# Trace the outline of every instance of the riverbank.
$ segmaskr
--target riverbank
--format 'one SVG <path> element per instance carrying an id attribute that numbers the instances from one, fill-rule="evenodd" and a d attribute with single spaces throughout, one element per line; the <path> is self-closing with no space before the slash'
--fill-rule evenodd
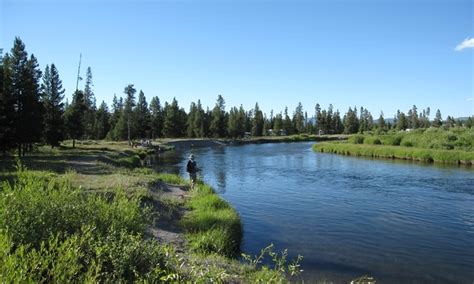
<path id="1" fill-rule="evenodd" d="M 474 164 L 474 152 L 463 151 L 459 150 L 448 150 L 432 149 L 397 146 L 379 145 L 357 144 L 345 143 L 326 142 L 313 145 L 313 150 L 319 152 L 331 153 L 352 156 L 360 156 L 387 159 L 398 159 L 431 163 L 456 164 L 461 164 L 470 166 Z"/>
<path id="2" fill-rule="evenodd" d="M 301 142 L 320 141 L 336 141 L 345 140 L 350 136 L 341 134 L 339 135 L 312 135 L 300 134 L 302 135 L 278 136 L 271 136 L 253 137 L 238 139 L 211 139 L 197 138 L 163 139 L 157 140 L 163 145 L 170 145 L 171 147 L 182 148 L 205 147 L 217 146 L 238 145 L 253 144 L 276 143 Z"/>
<path id="3" fill-rule="evenodd" d="M 321 143 L 313 145 L 313 150 L 323 152 L 347 155 L 408 160 L 432 163 L 436 163 L 474 165 L 474 129 L 459 127 L 457 128 L 443 129 L 437 128 L 419 129 L 408 131 L 398 131 L 392 130 L 386 133 L 374 134 L 359 134 L 351 135 L 346 142 L 341 143 L 329 142 Z"/>
<path id="4" fill-rule="evenodd" d="M 0 273 L 2 280 L 6 282 L 23 280 L 28 282 L 55 281 L 74 281 L 78 282 L 107 280 L 126 281 L 152 281 L 233 282 L 284 281 L 288 273 L 298 271 L 298 266 L 287 266 L 286 261 L 282 270 L 281 263 L 271 266 L 261 266 L 251 258 L 243 264 L 234 258 L 240 253 L 240 242 L 242 235 L 240 219 L 236 211 L 207 185 L 199 183 L 196 190 L 188 191 L 187 182 L 177 175 L 158 174 L 147 168 L 135 168 L 133 164 L 120 162 L 140 155 L 139 151 L 128 149 L 121 144 L 112 146 L 79 144 L 77 149 L 66 147 L 58 149 L 42 148 L 22 160 L 30 170 L 25 170 L 22 166 L 15 171 L 15 159 L 4 157 L 0 162 L 2 172 L 0 179 L 6 181 L 0 194 Z M 267 257 L 271 251 L 265 250 Z"/>

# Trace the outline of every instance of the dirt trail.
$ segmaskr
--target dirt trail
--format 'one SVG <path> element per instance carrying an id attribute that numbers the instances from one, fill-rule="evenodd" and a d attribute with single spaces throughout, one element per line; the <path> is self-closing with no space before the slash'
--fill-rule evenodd
<path id="1" fill-rule="evenodd" d="M 153 198 L 154 206 L 158 213 L 158 218 L 153 222 L 152 226 L 148 229 L 148 233 L 160 242 L 173 245 L 177 252 L 184 252 L 186 242 L 183 229 L 178 225 L 179 221 L 186 212 L 186 210 L 183 206 L 184 200 L 189 197 L 189 192 L 187 186 L 178 186 L 169 184 L 162 182 L 158 182 L 150 189 Z"/>

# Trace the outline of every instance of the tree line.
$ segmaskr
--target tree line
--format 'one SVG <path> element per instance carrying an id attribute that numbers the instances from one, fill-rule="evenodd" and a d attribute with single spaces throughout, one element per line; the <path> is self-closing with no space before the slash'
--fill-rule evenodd
<path id="1" fill-rule="evenodd" d="M 178 137 L 201 138 L 205 137 L 226 138 L 241 138 L 248 135 L 252 136 L 306 134 L 348 134 L 369 131 L 387 131 L 391 129 L 405 130 L 411 128 L 466 126 L 472 128 L 473 118 L 461 123 L 448 115 L 446 120 L 442 120 L 441 113 L 438 109 L 434 119 L 430 120 L 430 107 L 419 112 L 415 104 L 406 114 L 399 110 L 393 119 L 387 122 L 382 112 L 376 121 L 365 107 L 351 107 L 343 115 L 331 105 L 325 110 L 318 103 L 311 114 L 304 110 L 301 102 L 291 114 L 286 106 L 283 112 L 274 114 L 273 109 L 269 116 L 261 111 L 258 103 L 250 110 L 235 106 L 226 111 L 225 100 L 220 94 L 213 109 L 203 107 L 200 100 L 191 103 L 188 111 L 179 106 L 175 97 L 171 103 L 160 101 L 159 97 L 154 96 L 148 105 L 144 92 L 140 90 L 136 99 L 137 90 L 132 83 L 124 87 L 124 96 L 114 95 L 110 110 L 103 100 L 97 108 L 93 85 L 92 68 L 87 68 L 84 89 L 74 91 L 71 102 L 64 102 L 64 89 L 56 66 L 52 63 L 47 65 L 44 71 L 40 71 L 37 59 L 33 54 L 29 56 L 21 39 L 17 37 L 10 52 L 1 59 L 0 70 L 0 150 L 4 152 L 16 148 L 21 156 L 32 149 L 33 143 L 45 143 L 54 147 L 59 145 L 62 140 L 67 139 L 75 140 L 84 139 L 130 140 L 143 138 L 152 139 L 167 137 Z"/>

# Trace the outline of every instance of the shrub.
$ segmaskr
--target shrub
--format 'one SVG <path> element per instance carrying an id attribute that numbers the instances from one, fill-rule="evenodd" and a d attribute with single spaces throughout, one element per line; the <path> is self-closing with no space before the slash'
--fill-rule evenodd
<path id="1" fill-rule="evenodd" d="M 122 191 L 106 196 L 91 193 L 87 194 L 71 186 L 67 179 L 58 179 L 46 174 L 33 173 L 25 170 L 20 167 L 17 180 L 12 184 L 4 182 L 0 192 L 0 282 L 127 282 L 140 281 L 157 282 L 163 279 L 178 280 L 179 276 L 170 263 L 174 261 L 170 256 L 172 252 L 155 241 L 143 239 L 143 234 L 149 219 L 149 210 L 140 206 L 140 199 L 127 197 Z"/>
<path id="2" fill-rule="evenodd" d="M 356 144 L 363 144 L 364 142 L 365 136 L 363 135 L 358 134 L 356 135 L 351 136 L 348 140 L 349 143 Z"/>

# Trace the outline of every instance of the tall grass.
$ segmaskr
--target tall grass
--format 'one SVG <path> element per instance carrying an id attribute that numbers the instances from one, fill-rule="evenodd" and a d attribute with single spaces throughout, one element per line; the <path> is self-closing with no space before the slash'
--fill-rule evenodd
<path id="1" fill-rule="evenodd" d="M 335 143 L 323 142 L 325 143 L 314 144 L 313 150 L 321 152 L 335 153 L 337 154 L 357 156 L 364 156 L 378 158 L 385 158 L 411 160 L 427 162 L 432 162 L 454 164 L 463 164 L 470 165 L 474 164 L 474 152 L 472 151 L 449 150 L 429 149 L 409 147 L 397 146 L 362 145 L 361 144 L 339 143 Z"/>
<path id="2" fill-rule="evenodd" d="M 365 134 L 359 134 L 351 136 L 346 143 L 328 142 L 314 145 L 313 149 L 317 151 L 349 155 L 374 157 L 377 158 L 391 158 L 429 162 L 472 165 L 474 162 L 474 129 L 460 128 L 450 128 L 449 130 L 434 128 L 427 129 L 419 129 L 412 131 L 402 131 L 398 132 L 394 131 L 379 135 Z"/>
<path id="3" fill-rule="evenodd" d="M 17 175 L 18 179 L 13 183 L 4 182 L 1 187 L 0 196 L 0 282 L 51 282 L 158 281 L 164 277 L 175 277 L 175 270 L 169 264 L 169 249 L 153 241 L 147 241 L 142 237 L 149 220 L 149 210 L 140 207 L 139 198 L 130 197 L 119 191 L 112 195 L 85 194 L 81 191 L 72 187 L 67 180 L 55 178 L 41 173 L 33 173 L 20 168 Z"/>
<path id="4" fill-rule="evenodd" d="M 192 193 L 192 198 L 188 201 L 187 205 L 192 211 L 185 216 L 181 222 L 182 226 L 188 231 L 188 238 L 191 248 L 196 252 L 206 254 L 212 254 L 214 253 L 230 257 L 236 256 L 239 252 L 242 233 L 240 218 L 235 210 L 226 202 L 217 195 L 212 188 L 207 185 L 200 183 Z"/>

